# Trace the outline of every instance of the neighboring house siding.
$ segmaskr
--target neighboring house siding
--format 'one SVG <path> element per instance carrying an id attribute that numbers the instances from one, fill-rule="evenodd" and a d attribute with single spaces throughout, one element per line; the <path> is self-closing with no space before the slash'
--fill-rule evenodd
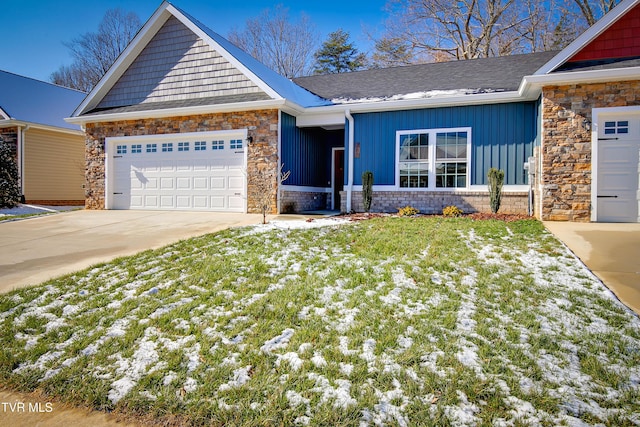
<path id="1" fill-rule="evenodd" d="M 505 170 L 505 185 L 527 185 L 527 175 L 523 165 L 529 156 L 533 155 L 533 148 L 536 143 L 538 107 L 538 102 L 524 102 L 489 105 L 452 107 L 360 114 L 354 114 L 354 142 L 360 145 L 360 157 L 354 160 L 354 184 L 361 185 L 362 171 L 369 170 L 373 171 L 375 185 L 395 185 L 396 169 L 396 131 L 403 130 L 471 127 L 472 137 L 471 170 L 471 185 L 486 185 L 486 173 L 491 166 Z"/>
<path id="2" fill-rule="evenodd" d="M 542 207 L 541 218 L 547 220 L 589 222 L 591 215 L 591 186 L 592 152 L 591 148 L 592 110 L 596 108 L 635 106 L 640 105 L 640 81 L 630 81 L 543 87 L 543 140 L 541 148 L 542 164 Z"/>
<path id="3" fill-rule="evenodd" d="M 186 100 L 190 99 L 252 94 L 266 94 L 217 52 L 177 19 L 172 16 L 148 44 L 97 107 L 101 108 L 118 107 L 144 103 Z"/>
<path id="4" fill-rule="evenodd" d="M 247 147 L 247 206 L 250 213 L 260 213 L 259 200 L 261 196 L 256 185 L 257 171 L 265 168 L 276 171 L 278 163 L 278 110 L 262 110 L 230 113 L 215 113 L 204 115 L 98 123 L 87 123 L 86 128 L 87 139 L 86 144 L 87 159 L 86 180 L 86 208 L 91 209 L 105 209 L 105 137 L 134 136 L 164 134 L 177 134 L 181 133 L 248 129 L 248 136 L 254 141 Z M 275 190 L 272 199 L 271 213 L 276 212 L 276 196 Z"/>
<path id="5" fill-rule="evenodd" d="M 625 15 L 616 22 L 602 34 L 586 46 L 579 52 L 571 58 L 569 62 L 596 60 L 640 56 L 640 4 Z"/>
<path id="6" fill-rule="evenodd" d="M 75 204 L 82 203 L 84 199 L 84 175 L 85 165 L 84 136 L 36 129 L 30 129 L 25 133 L 24 150 L 24 194 L 27 202 L 39 202 L 59 204 L 65 202 Z"/>
<path id="7" fill-rule="evenodd" d="M 282 162 L 284 166 L 284 171 L 291 171 L 290 177 L 282 184 L 289 186 L 323 187 L 327 188 L 331 187 L 331 175 L 332 147 L 344 147 L 343 131 L 328 131 L 318 128 L 296 128 L 296 118 L 282 112 L 281 126 L 282 136 Z"/>

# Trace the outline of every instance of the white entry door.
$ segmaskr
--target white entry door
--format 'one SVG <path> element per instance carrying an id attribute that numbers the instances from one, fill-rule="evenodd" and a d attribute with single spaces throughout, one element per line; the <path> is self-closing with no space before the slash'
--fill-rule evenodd
<path id="1" fill-rule="evenodd" d="M 639 222 L 640 184 L 639 186 L 640 166 L 640 112 L 636 113 L 602 114 L 598 116 L 598 126 L 596 186 L 597 220 L 603 222 Z"/>
<path id="2" fill-rule="evenodd" d="M 209 132 L 174 135 L 113 138 L 108 140 L 111 163 L 107 170 L 107 209 L 193 210 L 240 212 L 246 212 L 245 148 L 246 132 L 232 134 L 226 133 Z"/>

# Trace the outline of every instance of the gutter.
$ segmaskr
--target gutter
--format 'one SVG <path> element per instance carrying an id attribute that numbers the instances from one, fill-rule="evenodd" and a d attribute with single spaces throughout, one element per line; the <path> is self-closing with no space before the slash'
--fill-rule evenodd
<path id="1" fill-rule="evenodd" d="M 345 115 L 349 123 L 348 142 L 348 174 L 346 190 L 347 190 L 346 209 L 347 214 L 352 211 L 352 195 L 354 175 L 354 120 L 349 109 L 345 109 Z"/>
<path id="2" fill-rule="evenodd" d="M 83 125 L 87 123 L 104 122 L 109 122 L 125 120 L 134 120 L 152 118 L 159 118 L 192 115 L 198 115 L 216 113 L 233 112 L 270 109 L 279 109 L 286 105 L 286 100 L 282 99 L 275 100 L 271 100 L 226 104 L 186 107 L 182 107 L 166 109 L 135 111 L 116 113 L 94 114 L 65 118 L 64 120 L 69 123 Z"/>

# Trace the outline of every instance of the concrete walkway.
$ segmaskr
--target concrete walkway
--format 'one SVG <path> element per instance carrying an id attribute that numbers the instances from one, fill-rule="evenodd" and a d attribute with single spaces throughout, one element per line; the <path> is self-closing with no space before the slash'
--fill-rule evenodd
<path id="1" fill-rule="evenodd" d="M 596 276 L 626 305 L 640 315 L 640 223 L 623 224 L 613 223 L 581 223 L 559 222 L 544 222 L 546 228 L 569 247 Z"/>
<path id="2" fill-rule="evenodd" d="M 109 261 L 117 257 L 134 254 L 149 249 L 157 248 L 184 239 L 232 227 L 262 223 L 262 215 L 230 213 L 114 210 L 108 211 L 90 211 L 80 210 L 47 216 L 0 223 L 0 294 L 17 288 L 40 283 L 51 278 L 77 271 L 98 263 Z"/>

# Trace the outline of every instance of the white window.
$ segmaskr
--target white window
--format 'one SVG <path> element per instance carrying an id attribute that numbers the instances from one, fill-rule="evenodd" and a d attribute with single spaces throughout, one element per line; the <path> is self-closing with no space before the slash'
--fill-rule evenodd
<path id="1" fill-rule="evenodd" d="M 162 152 L 173 152 L 173 143 L 162 143 Z"/>
<path id="2" fill-rule="evenodd" d="M 127 153 L 127 146 L 125 145 L 117 145 L 116 150 L 117 154 L 122 155 Z"/>
<path id="3" fill-rule="evenodd" d="M 404 131 L 396 132 L 397 156 L 397 185 L 401 188 L 417 188 L 428 189 L 451 188 L 467 188 L 469 184 L 469 156 L 471 141 L 471 131 L 469 127 L 459 129 L 443 129 Z"/>
<path id="4" fill-rule="evenodd" d="M 242 149 L 243 147 L 243 143 L 241 139 L 232 139 L 230 142 L 230 149 Z"/>
<path id="5" fill-rule="evenodd" d="M 195 151 L 205 151 L 206 149 L 206 145 L 207 145 L 206 141 L 196 141 L 194 145 L 195 145 Z"/>
<path id="6" fill-rule="evenodd" d="M 154 144 L 147 144 L 146 147 L 146 152 L 149 153 L 153 153 L 157 152 L 157 144 L 153 143 Z"/>
<path id="7" fill-rule="evenodd" d="M 189 142 L 178 142 L 178 150 L 179 152 L 186 151 L 184 152 L 189 151 Z"/>
<path id="8" fill-rule="evenodd" d="M 212 150 L 223 150 L 224 148 L 224 141 L 222 140 L 215 140 L 213 141 L 212 142 Z"/>
<path id="9" fill-rule="evenodd" d="M 134 153 L 141 153 L 142 151 L 142 145 L 140 144 L 133 144 L 131 147 L 131 152 Z"/>
<path id="10" fill-rule="evenodd" d="M 605 128 L 604 132 L 606 135 L 621 134 L 629 134 L 629 121 L 605 121 Z"/>

